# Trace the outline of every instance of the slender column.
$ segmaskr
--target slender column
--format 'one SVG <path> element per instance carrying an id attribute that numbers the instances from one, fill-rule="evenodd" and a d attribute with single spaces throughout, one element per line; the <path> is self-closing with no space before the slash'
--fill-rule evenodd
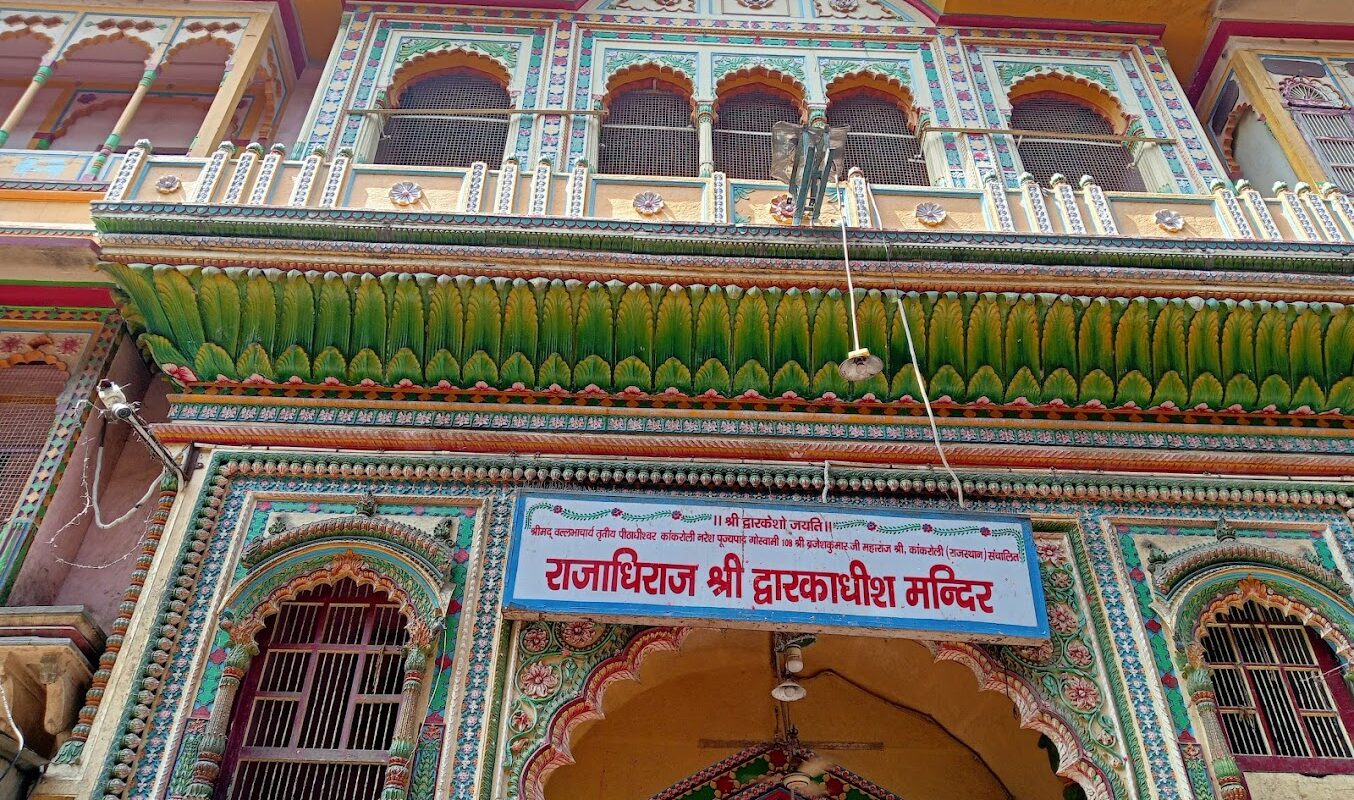
<path id="1" fill-rule="evenodd" d="M 1240 769 L 1230 751 L 1219 718 L 1214 687 L 1200 645 L 1194 644 L 1187 648 L 1187 665 L 1182 671 L 1188 696 L 1196 709 L 1204 729 L 1203 745 L 1209 757 L 1209 764 L 1221 800 L 1250 800 L 1250 795 Z"/>
<path id="2" fill-rule="evenodd" d="M 827 127 L 826 108 L 826 103 L 811 103 L 807 105 L 808 111 L 808 124 L 818 127 Z"/>
<path id="3" fill-rule="evenodd" d="M 418 736 L 418 703 L 428 659 L 428 646 L 410 645 L 405 661 L 405 673 L 400 705 L 393 735 L 381 800 L 403 800 L 407 795 Z"/>
<path id="4" fill-rule="evenodd" d="M 151 86 L 157 78 L 163 59 L 164 49 L 162 48 L 147 63 L 147 67 L 131 97 L 104 143 L 82 177 L 92 180 L 100 174 L 110 155 L 115 151 L 127 129 L 130 125 Z"/>
<path id="5" fill-rule="evenodd" d="M 0 147 L 4 146 L 13 131 L 27 111 L 35 97 L 52 73 L 52 67 L 50 63 L 44 62 L 37 70 L 23 94 L 0 126 Z"/>
<path id="6" fill-rule="evenodd" d="M 235 697 L 252 658 L 258 651 L 257 645 L 250 643 L 232 643 L 229 649 L 207 727 L 201 738 L 197 758 L 193 767 L 191 780 L 184 797 L 208 800 L 212 797 L 224 754 Z"/>
<path id="7" fill-rule="evenodd" d="M 226 138 L 233 115 L 267 50 L 266 45 L 271 36 L 272 15 L 254 15 L 243 32 L 240 43 L 235 47 L 223 73 L 220 87 L 193 142 L 189 155 L 197 157 L 207 156 Z"/>
<path id="8" fill-rule="evenodd" d="M 699 177 L 710 177 L 713 172 L 713 123 L 715 118 L 713 101 L 697 101 L 696 110 L 694 115 L 698 136 L 698 149 Z"/>

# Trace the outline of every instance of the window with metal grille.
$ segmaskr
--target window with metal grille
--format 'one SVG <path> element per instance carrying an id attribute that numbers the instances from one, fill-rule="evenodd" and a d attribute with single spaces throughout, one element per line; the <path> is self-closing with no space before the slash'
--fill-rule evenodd
<path id="1" fill-rule="evenodd" d="M 849 126 L 844 158 L 845 169 L 859 167 L 871 183 L 919 186 L 931 185 L 919 142 L 903 110 L 895 99 L 867 90 L 859 90 L 829 98 L 827 120 L 830 126 Z"/>
<path id="2" fill-rule="evenodd" d="M 1054 173 L 1062 174 L 1075 184 L 1084 175 L 1089 175 L 1106 191 L 1145 192 L 1144 182 L 1135 164 L 1134 156 L 1123 142 L 1039 137 L 1036 133 L 1017 136 L 1017 147 L 1024 169 L 1045 186 Z M 1116 132 L 1099 113 L 1081 102 L 1055 94 L 1043 93 L 1020 98 L 1014 101 L 1011 113 L 1010 127 L 1018 130 L 1111 137 Z"/>
<path id="3" fill-rule="evenodd" d="M 598 172 L 605 174 L 621 174 L 695 177 L 699 171 L 697 131 L 691 120 L 692 107 L 688 98 L 674 88 L 655 80 L 617 93 L 608 104 L 607 115 L 601 126 L 598 161 Z"/>
<path id="4" fill-rule="evenodd" d="M 497 80 L 473 71 L 461 70 L 417 79 L 405 89 L 398 101 L 398 108 L 411 113 L 386 117 L 375 159 L 375 163 L 408 166 L 440 166 L 467 167 L 478 160 L 484 162 L 496 169 L 504 158 L 510 119 L 508 114 L 459 114 L 454 112 L 463 111 L 506 109 L 513 105 L 509 94 Z M 414 111 L 434 112 L 420 117 Z"/>
<path id="5" fill-rule="evenodd" d="M 1286 79 L 1280 88 L 1285 104 L 1319 160 L 1335 183 L 1347 187 L 1354 186 L 1354 113 L 1332 88 L 1311 76 L 1300 76 Z"/>
<path id="6" fill-rule="evenodd" d="M 384 783 L 388 754 L 400 705 L 406 635 L 403 616 L 387 596 L 346 579 L 330 587 L 317 588 L 283 604 L 259 638 L 260 652 L 253 660 L 238 698 L 228 764 L 231 800 L 378 800 Z"/>
<path id="7" fill-rule="evenodd" d="M 1241 768 L 1254 771 L 1291 771 L 1307 773 L 1354 773 L 1354 753 L 1347 728 L 1354 719 L 1354 703 L 1339 674 L 1341 670 L 1327 644 L 1297 619 L 1280 611 L 1251 602 L 1225 613 L 1207 625 L 1203 641 L 1224 732 Z"/>
<path id="8" fill-rule="evenodd" d="M 28 488 L 30 475 L 47 444 L 55 418 L 58 399 L 67 381 L 67 373 L 56 366 L 38 364 L 16 366 L 0 369 L 0 428 L 0 529 L 15 515 L 19 501 Z"/>
<path id="9" fill-rule="evenodd" d="M 718 118 L 713 130 L 713 154 L 715 169 L 734 179 L 770 180 L 771 132 L 774 123 L 782 121 L 801 123 L 802 116 L 797 104 L 788 97 L 766 89 L 754 88 L 736 94 L 720 101 L 716 109 Z"/>

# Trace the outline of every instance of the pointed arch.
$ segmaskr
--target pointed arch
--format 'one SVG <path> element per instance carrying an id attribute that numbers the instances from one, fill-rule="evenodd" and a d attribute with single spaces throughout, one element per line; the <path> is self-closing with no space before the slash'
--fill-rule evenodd
<path id="1" fill-rule="evenodd" d="M 508 68 L 500 62 L 486 55 L 463 46 L 455 46 L 425 53 L 406 61 L 392 74 L 384 92 L 385 106 L 390 107 L 399 107 L 401 97 L 411 84 L 421 79 L 458 71 L 468 71 L 484 75 L 499 83 L 505 91 L 509 90 L 512 80 Z"/>
<path id="2" fill-rule="evenodd" d="M 763 91 L 781 96 L 798 106 L 802 116 L 807 114 L 807 89 L 801 80 L 781 70 L 763 65 L 754 65 L 735 70 L 721 76 L 713 87 L 717 105 L 744 92 L 755 91 Z"/>
<path id="3" fill-rule="evenodd" d="M 922 118 L 909 88 L 896 77 L 865 68 L 839 76 L 828 84 L 826 117 L 829 126 L 848 126 L 852 134 L 847 137 L 843 163 L 847 170 L 860 169 L 870 183 L 927 186 L 931 182 L 918 133 Z"/>
<path id="4" fill-rule="evenodd" d="M 644 61 L 619 69 L 608 78 L 602 104 L 608 105 L 615 96 L 636 86 L 651 81 L 684 95 L 691 102 L 694 113 L 694 100 L 695 86 L 693 77 L 669 65 L 653 61 Z"/>
<path id="5" fill-rule="evenodd" d="M 1326 642 L 1346 669 L 1354 668 L 1354 610 L 1325 587 L 1319 586 L 1305 576 L 1275 568 L 1258 569 L 1242 565 L 1206 573 L 1182 587 L 1182 597 L 1176 608 L 1175 623 L 1177 643 L 1181 651 L 1200 642 L 1208 624 L 1230 610 L 1251 601 L 1296 617 L 1314 630 Z"/>

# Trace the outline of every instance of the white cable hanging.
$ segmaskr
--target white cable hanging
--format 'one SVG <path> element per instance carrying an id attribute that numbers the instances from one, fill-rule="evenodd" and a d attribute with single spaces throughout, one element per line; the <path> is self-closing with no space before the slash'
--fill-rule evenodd
<path id="1" fill-rule="evenodd" d="M 854 349 L 842 366 L 843 376 L 851 379 L 847 365 L 855 363 L 859 367 L 860 380 L 878 373 L 882 367 L 882 360 L 861 348 L 859 343 L 855 300 L 846 223 L 846 209 L 840 179 L 836 187 L 843 256 L 850 300 L 851 326 Z M 924 377 L 921 372 L 910 326 L 903 308 L 903 298 L 901 292 L 897 303 L 898 313 L 902 323 L 915 376 L 921 393 L 933 440 L 941 462 L 954 484 L 959 505 L 967 509 L 962 483 L 948 461 L 939 434 Z M 823 493 L 826 499 L 826 480 Z M 876 362 L 871 364 L 866 359 Z"/>

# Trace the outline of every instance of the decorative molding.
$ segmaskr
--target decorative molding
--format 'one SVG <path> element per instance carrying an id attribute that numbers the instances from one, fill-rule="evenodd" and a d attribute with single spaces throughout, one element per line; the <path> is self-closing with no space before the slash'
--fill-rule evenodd
<path id="1" fill-rule="evenodd" d="M 1274 241 L 1282 240 L 1283 236 L 1277 227 L 1265 199 L 1249 182 L 1243 179 L 1237 182 L 1236 191 L 1245 203 L 1251 214 L 1252 219 L 1256 222 L 1263 239 Z"/>
<path id="2" fill-rule="evenodd" d="M 1099 234 L 1105 236 L 1117 236 L 1119 232 L 1114 218 L 1112 209 L 1102 188 L 1097 185 L 1092 177 L 1088 175 L 1082 177 L 1080 183 L 1084 197 L 1092 214 L 1092 219 Z"/>
<path id="3" fill-rule="evenodd" d="M 488 166 L 486 162 L 477 161 L 472 163 L 468 171 L 464 176 L 458 206 L 463 213 L 478 213 L 482 206 L 485 187 L 488 177 Z"/>
<path id="4" fill-rule="evenodd" d="M 1056 173 L 1050 177 L 1050 182 L 1065 229 L 1073 235 L 1087 235 L 1088 231 L 1083 220 L 1074 189 L 1066 177 Z"/>
<path id="5" fill-rule="evenodd" d="M 151 142 L 146 139 L 141 139 L 125 154 L 113 179 L 108 185 L 104 198 L 104 202 L 121 202 L 152 151 Z"/>
<path id="6" fill-rule="evenodd" d="M 997 174 L 989 172 L 983 176 L 983 186 L 989 218 L 989 223 L 993 230 L 1004 232 L 1013 232 L 1015 228 L 1004 184 Z"/>
<path id="7" fill-rule="evenodd" d="M 211 203 L 221 176 L 223 172 L 228 159 L 233 155 L 236 149 L 235 145 L 230 142 L 222 142 L 209 158 L 200 173 L 193 197 L 190 202 L 194 204 L 207 204 Z"/>
<path id="8" fill-rule="evenodd" d="M 1292 229 L 1296 232 L 1302 240 L 1313 242 L 1319 242 L 1323 241 L 1314 223 L 1295 193 L 1284 184 L 1280 182 L 1275 184 L 1274 189 Z"/>
<path id="9" fill-rule="evenodd" d="M 527 214 L 531 216 L 542 216 L 546 214 L 549 207 L 551 182 L 552 182 L 552 166 L 550 160 L 542 158 L 533 173 L 530 189 L 530 195 Z"/>
<path id="10" fill-rule="evenodd" d="M 1026 213 L 1031 229 L 1040 233 L 1053 233 L 1053 226 L 1042 188 L 1031 174 L 1027 172 L 1021 174 L 1019 180 L 1023 196 Z"/>
<path id="11" fill-rule="evenodd" d="M 1311 212 L 1311 216 L 1316 220 L 1326 240 L 1332 242 L 1344 242 L 1345 238 L 1340 231 L 1320 195 L 1305 183 L 1299 183 L 1296 188 L 1297 194 Z"/>
<path id="12" fill-rule="evenodd" d="M 271 194 L 272 188 L 286 153 L 285 145 L 273 144 L 261 164 L 248 200 L 249 205 L 261 206 L 266 204 Z"/>
<path id="13" fill-rule="evenodd" d="M 341 148 L 331 161 L 328 172 L 319 201 L 319 206 L 323 208 L 332 208 L 336 206 L 346 179 L 353 155 L 353 151 L 348 148 Z"/>
<path id="14" fill-rule="evenodd" d="M 311 192 L 325 155 L 327 151 L 322 147 L 315 147 L 303 161 L 301 169 L 297 176 L 288 204 L 292 208 L 299 208 L 308 206 Z"/>
<path id="15" fill-rule="evenodd" d="M 255 143 L 250 143 L 236 160 L 233 171 L 224 196 L 220 202 L 227 204 L 235 204 L 239 202 L 243 194 L 254 167 L 263 151 L 262 145 Z"/>

